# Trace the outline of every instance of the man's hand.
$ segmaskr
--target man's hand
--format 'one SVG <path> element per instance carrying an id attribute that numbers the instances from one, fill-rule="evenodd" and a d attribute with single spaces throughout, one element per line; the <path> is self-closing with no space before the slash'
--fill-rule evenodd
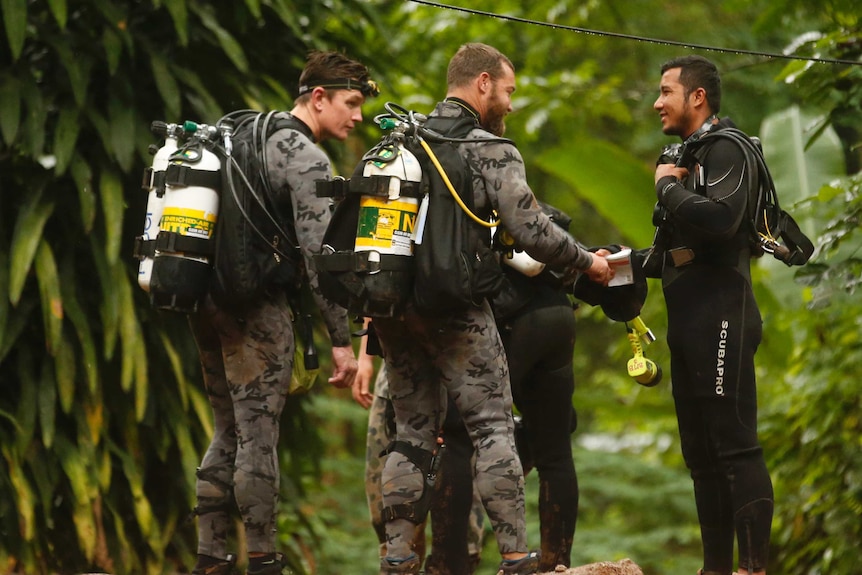
<path id="1" fill-rule="evenodd" d="M 332 347 L 333 375 L 328 380 L 329 383 L 338 388 L 343 388 L 350 387 L 355 379 L 358 368 L 357 361 L 352 346 L 345 346 L 341 347 Z"/>
<path id="2" fill-rule="evenodd" d="M 369 408 L 373 400 L 373 395 L 371 391 L 371 383 L 374 373 L 374 366 L 373 357 L 362 351 L 360 351 L 358 362 L 358 370 L 352 386 L 352 398 L 365 409 Z"/>
<path id="3" fill-rule="evenodd" d="M 689 170 L 683 167 L 679 167 L 674 164 L 660 164 L 656 166 L 655 177 L 655 184 L 664 177 L 669 176 L 674 176 L 677 180 L 682 181 L 689 175 Z"/>
<path id="4" fill-rule="evenodd" d="M 614 269 L 610 266 L 605 258 L 610 252 L 603 248 L 593 253 L 592 263 L 588 269 L 584 271 L 590 279 L 592 281 L 606 286 L 610 280 L 614 275 Z"/>

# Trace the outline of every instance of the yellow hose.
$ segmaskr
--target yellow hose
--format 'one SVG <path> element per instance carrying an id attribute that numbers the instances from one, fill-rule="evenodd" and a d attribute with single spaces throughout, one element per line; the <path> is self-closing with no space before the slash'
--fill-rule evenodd
<path id="1" fill-rule="evenodd" d="M 420 143 L 425 150 L 447 187 L 455 201 L 467 215 L 477 223 L 488 228 L 492 228 L 499 225 L 499 221 L 491 222 L 485 221 L 477 216 L 466 206 L 458 193 L 455 189 L 437 158 L 425 140 L 420 138 Z"/>

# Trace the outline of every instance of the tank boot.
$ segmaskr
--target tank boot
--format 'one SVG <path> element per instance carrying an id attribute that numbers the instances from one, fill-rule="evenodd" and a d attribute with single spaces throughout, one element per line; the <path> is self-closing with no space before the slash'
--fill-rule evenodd
<path id="1" fill-rule="evenodd" d="M 381 565 L 380 572 L 384 574 L 407 574 L 416 575 L 420 573 L 421 562 L 419 557 L 414 553 L 404 559 L 398 559 L 385 557 L 381 559 Z"/>
<path id="2" fill-rule="evenodd" d="M 539 553 L 535 551 L 530 551 L 523 558 L 515 560 L 503 560 L 501 561 L 497 575 L 531 575 L 536 573 L 539 565 Z"/>
<path id="3" fill-rule="evenodd" d="M 197 562 L 190 575 L 238 575 L 238 571 L 234 569 L 237 560 L 236 556 L 229 553 L 225 559 L 216 558 L 208 555 L 198 554 Z"/>

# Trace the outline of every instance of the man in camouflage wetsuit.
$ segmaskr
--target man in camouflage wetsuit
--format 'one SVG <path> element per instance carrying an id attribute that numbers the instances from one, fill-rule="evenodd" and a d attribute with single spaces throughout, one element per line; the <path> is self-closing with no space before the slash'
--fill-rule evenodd
<path id="1" fill-rule="evenodd" d="M 458 408 L 474 446 L 476 454 L 475 479 L 502 557 L 500 573 L 533 574 L 538 566 L 537 552 L 527 553 L 523 471 L 515 451 L 511 393 L 505 353 L 488 301 L 479 306 L 453 314 L 422 315 L 410 305 L 400 318 L 375 318 L 374 326 L 385 356 L 396 425 L 396 440 L 420 453 L 433 451 L 446 406 L 443 387 Z M 589 253 L 544 214 L 527 183 L 523 161 L 517 148 L 509 142 L 466 143 L 457 146 L 472 168 L 476 212 L 485 215 L 494 209 L 516 242 L 535 258 L 565 272 L 584 271 L 593 280 L 606 285 L 613 273 L 602 255 Z M 431 116 L 474 117 L 480 126 L 469 132 L 468 139 L 486 138 L 504 133 L 504 118 L 511 110 L 511 95 L 515 89 L 514 66 L 502 53 L 484 44 L 465 44 L 449 62 L 447 99 L 437 105 Z M 416 517 L 406 517 L 404 511 L 412 509 L 422 519 L 428 510 L 414 509 L 424 493 L 426 472 L 402 451 L 391 451 L 383 469 L 384 518 L 386 523 L 387 555 L 381 562 L 381 570 L 390 573 L 418 573 L 422 561 L 411 549 Z"/>
<path id="2" fill-rule="evenodd" d="M 241 516 L 249 552 L 248 575 L 274 575 L 282 572 L 282 557 L 276 551 L 277 528 L 276 513 L 279 488 L 277 449 L 279 422 L 291 379 L 295 346 L 291 312 L 284 289 L 271 289 L 257 305 L 239 315 L 218 308 L 209 297 L 199 313 L 189 319 L 199 349 L 205 384 L 214 414 L 214 436 L 197 473 L 198 559 L 193 573 L 200 575 L 226 575 L 233 572 L 234 557 L 227 553 L 226 543 L 231 522 L 229 506 L 233 495 Z M 315 195 L 315 180 L 331 178 L 331 161 L 316 143 L 329 139 L 344 140 L 362 118 L 361 107 L 367 96 L 377 94 L 366 67 L 337 52 L 313 52 L 300 77 L 300 93 L 290 114 L 300 122 L 297 129 L 285 128 L 274 133 L 267 141 L 266 150 L 271 188 L 285 209 L 279 211 L 293 214 L 296 233 L 312 292 L 328 329 L 332 345 L 333 373 L 328 382 L 339 388 L 350 387 L 355 376 L 357 365 L 349 334 L 349 324 L 345 310 L 324 300 L 320 294 L 311 255 L 318 253 L 330 213 L 328 201 Z"/>
<path id="3" fill-rule="evenodd" d="M 472 446 L 464 428 L 456 411 L 448 412 L 443 427 L 443 435 L 447 446 L 435 487 L 435 496 L 431 504 L 430 513 L 432 524 L 432 550 L 437 549 L 434 557 L 429 556 L 425 564 L 425 575 L 443 574 L 448 566 L 438 561 L 439 549 L 437 542 L 445 533 L 445 539 L 458 549 L 458 568 L 469 574 L 474 573 L 479 564 L 484 535 L 484 508 L 473 483 L 470 463 Z M 359 366 L 352 390 L 354 400 L 369 411 L 366 439 L 365 489 L 371 522 L 380 543 L 380 558 L 385 557 L 387 548 L 383 517 L 382 486 L 381 479 L 387 449 L 395 438 L 394 419 L 385 364 L 381 364 L 376 376 L 373 356 L 366 353 L 364 337 L 358 361 Z M 466 451 L 467 465 L 466 478 L 463 473 L 454 478 L 448 464 L 454 455 L 450 446 Z M 424 557 L 426 544 L 426 521 L 416 525 L 412 547 L 417 556 Z M 469 514 L 464 518 L 468 506 Z"/>

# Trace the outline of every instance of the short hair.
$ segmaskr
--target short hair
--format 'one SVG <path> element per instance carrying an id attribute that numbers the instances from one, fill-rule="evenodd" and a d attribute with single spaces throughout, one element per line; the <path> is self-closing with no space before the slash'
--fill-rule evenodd
<path id="1" fill-rule="evenodd" d="M 504 66 L 508 66 L 514 71 L 514 67 L 511 60 L 494 47 L 480 43 L 468 43 L 461 46 L 450 61 L 447 72 L 447 84 L 449 88 L 464 86 L 471 80 L 483 72 L 488 73 L 492 80 L 496 80 L 502 75 Z"/>
<path id="2" fill-rule="evenodd" d="M 662 75 L 668 70 L 675 68 L 680 68 L 679 82 L 684 86 L 686 96 L 698 88 L 704 88 L 707 102 L 713 114 L 718 114 L 720 110 L 721 98 L 721 79 L 716 67 L 709 59 L 696 55 L 689 55 L 671 59 L 663 64 L 661 68 Z"/>
<path id="3" fill-rule="evenodd" d="M 318 85 L 325 85 L 329 82 L 337 81 L 341 83 L 348 79 L 357 82 L 361 87 L 370 81 L 370 74 L 368 68 L 363 64 L 350 58 L 341 52 L 333 51 L 320 51 L 314 50 L 309 53 L 305 66 L 299 78 L 300 94 L 297 100 L 308 99 L 308 89 Z"/>

